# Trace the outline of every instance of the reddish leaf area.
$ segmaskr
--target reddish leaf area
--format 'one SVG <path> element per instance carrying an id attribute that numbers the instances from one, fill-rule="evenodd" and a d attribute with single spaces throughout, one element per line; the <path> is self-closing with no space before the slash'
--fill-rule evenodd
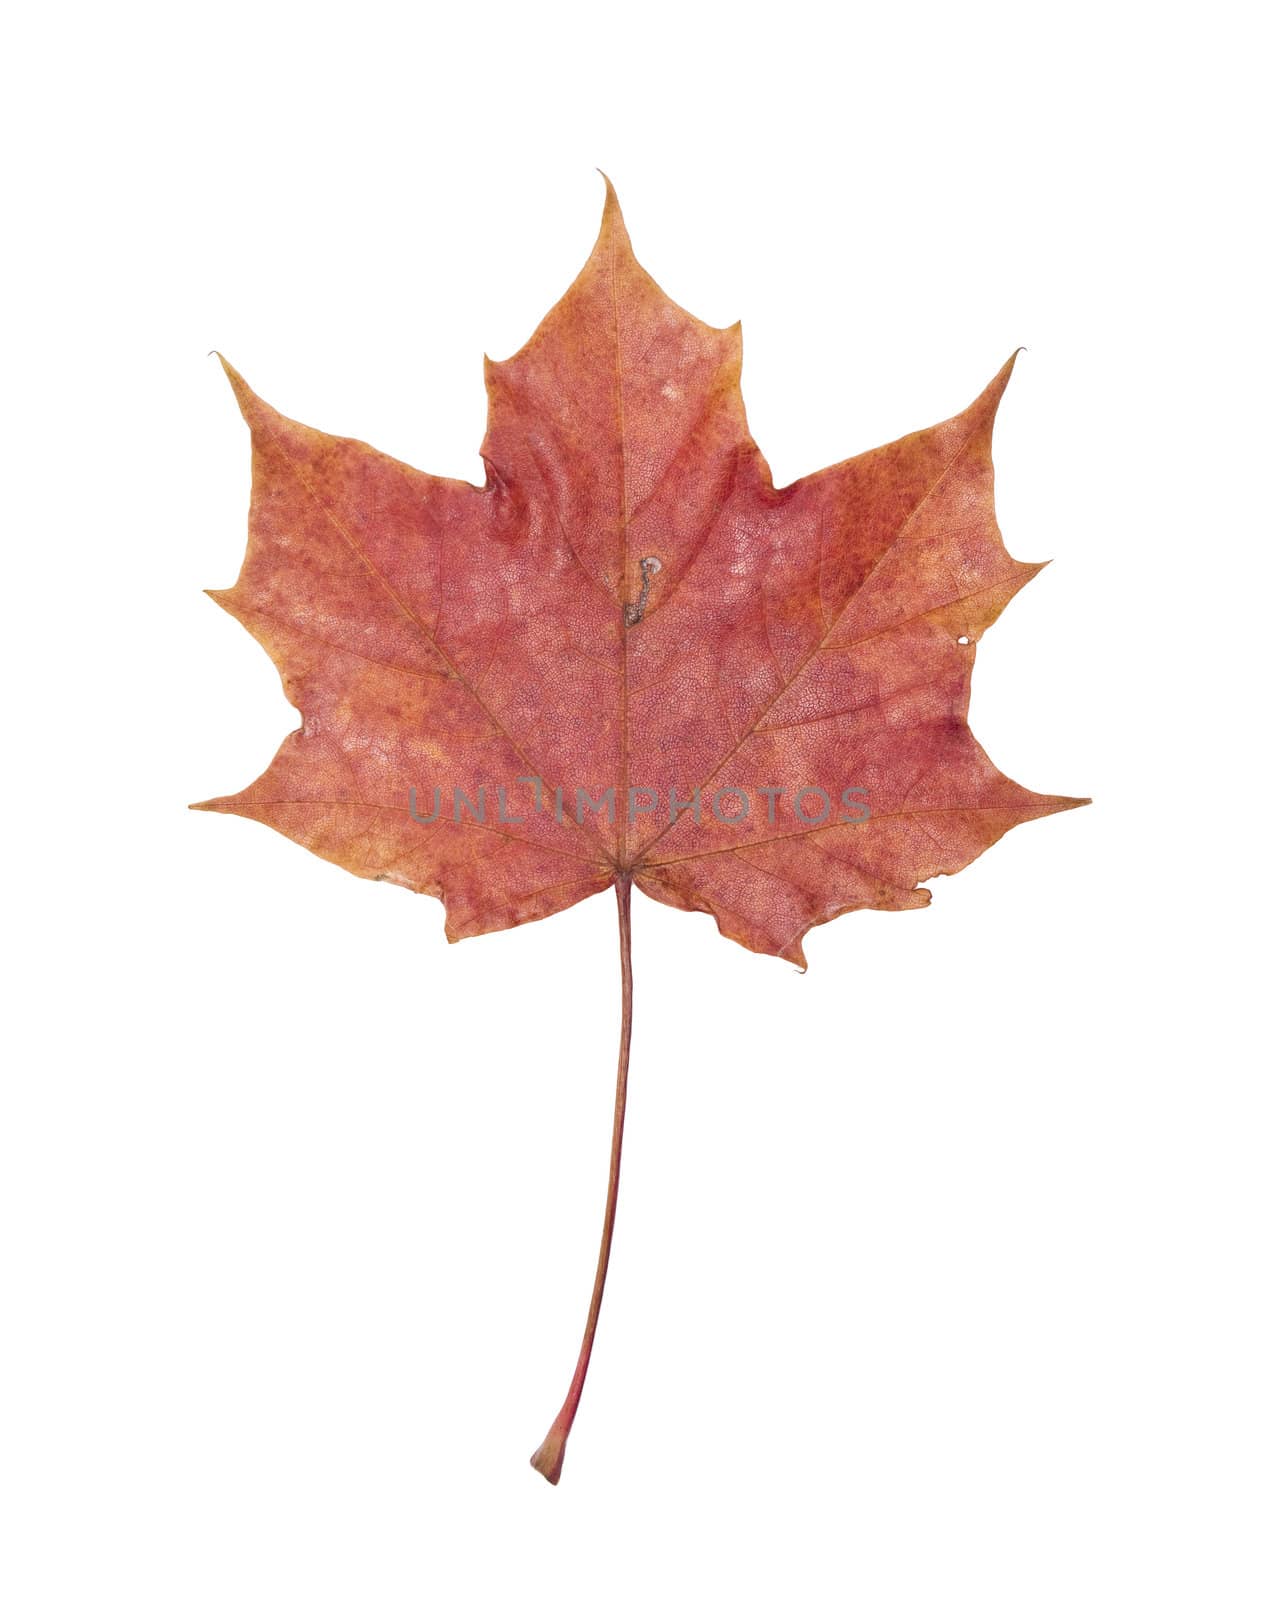
<path id="1" fill-rule="evenodd" d="M 279 415 L 226 366 L 254 444 L 249 552 L 235 587 L 212 596 L 264 644 L 303 720 L 256 783 L 203 808 L 255 817 L 345 869 L 443 898 L 451 940 L 548 916 L 628 875 L 647 894 L 677 908 L 709 911 L 728 938 L 802 965 L 807 930 L 853 909 L 915 909 L 930 901 L 921 881 L 960 870 L 1015 824 L 1083 802 L 1032 793 L 1000 774 L 971 735 L 965 720 L 976 640 L 1039 567 L 1008 556 L 994 517 L 990 434 L 1011 361 L 958 417 L 778 489 L 748 430 L 740 391 L 741 329 L 711 329 L 669 301 L 636 260 L 611 186 L 599 236 L 583 271 L 518 354 L 486 367 L 489 406 L 484 487 L 422 473 L 355 441 L 329 436 Z M 801 789 L 823 789 L 835 804 L 820 825 L 793 812 Z M 869 820 L 843 820 L 839 797 L 847 785 L 867 792 Z M 408 809 L 412 785 L 424 815 L 440 790 L 438 822 L 420 827 Z M 575 805 L 579 787 L 595 798 L 614 789 L 612 815 Z M 747 794 L 749 816 L 728 816 L 729 801 L 725 789 Z M 484 821 L 451 797 L 487 795 Z M 541 778 L 545 803 L 537 809 L 528 776 Z M 700 788 L 700 807 L 670 814 Z"/>
<path id="2" fill-rule="evenodd" d="M 853 909 L 913 909 L 929 902 L 922 880 L 961 869 L 1017 823 L 1085 802 L 1031 793 L 997 772 L 965 722 L 976 641 L 1038 568 L 1007 555 L 994 516 L 990 434 L 1012 361 L 958 417 L 778 489 L 748 430 L 740 392 L 741 330 L 709 328 L 671 302 L 637 263 L 608 180 L 600 236 L 580 275 L 518 354 L 485 370 L 489 402 L 484 487 L 424 474 L 355 441 L 329 436 L 280 416 L 225 365 L 253 440 L 253 483 L 248 554 L 235 587 L 213 596 L 267 648 L 302 719 L 263 775 L 241 793 L 202 806 L 258 819 L 349 871 L 441 897 L 451 940 L 545 917 L 614 884 L 619 908 L 622 1016 L 610 1175 L 598 1265 L 580 1354 L 566 1400 L 532 1464 L 556 1483 L 588 1368 L 608 1266 L 618 1189 L 632 1016 L 630 886 L 679 909 L 709 911 L 728 938 L 801 965 L 807 930 Z"/>

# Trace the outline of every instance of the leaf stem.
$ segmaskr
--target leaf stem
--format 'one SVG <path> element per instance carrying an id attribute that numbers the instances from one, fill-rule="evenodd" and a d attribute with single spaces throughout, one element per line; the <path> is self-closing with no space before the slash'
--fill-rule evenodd
<path id="1" fill-rule="evenodd" d="M 621 872 L 615 882 L 618 905 L 622 1000 L 621 1028 L 607 1197 L 597 1268 L 585 1330 L 575 1371 L 565 1401 L 543 1442 L 531 1458 L 531 1465 L 553 1485 L 559 1482 L 567 1441 L 577 1412 L 591 1356 L 606 1279 L 617 1204 L 626 1103 L 632 1020 L 632 977 L 630 916 L 631 874 Z"/>

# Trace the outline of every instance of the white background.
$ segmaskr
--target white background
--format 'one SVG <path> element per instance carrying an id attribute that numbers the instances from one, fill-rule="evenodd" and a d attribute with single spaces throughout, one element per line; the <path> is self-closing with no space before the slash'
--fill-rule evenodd
<path id="1" fill-rule="evenodd" d="M 1253 12 L 1234 6 L 637 6 L 28 6 L 8 34 L 4 436 L 8 1049 L 0 1130 L 1 1589 L 9 1600 L 403 1600 L 407 1597 L 851 1596 L 860 1600 L 1264 1600 L 1269 1591 L 1268 1095 L 1264 1007 L 1267 334 Z M 717 325 L 744 319 L 749 419 L 779 483 L 955 412 L 1025 343 L 997 431 L 1000 517 L 1013 555 L 1054 559 L 979 649 L 971 723 L 997 763 L 1022 783 L 1097 803 L 1017 830 L 916 914 L 850 916 L 811 936 L 806 978 L 638 895 L 634 913 L 637 1021 L 622 1207 L 593 1371 L 558 1490 L 526 1465 L 563 1395 L 581 1332 L 603 1202 L 618 989 L 612 896 L 518 931 L 447 947 L 439 904 L 345 875 L 257 825 L 184 809 L 253 779 L 295 720 L 265 654 L 199 591 L 232 583 L 245 541 L 248 440 L 209 347 L 216 345 L 282 410 L 441 473 L 480 478 L 481 354 L 509 355 L 578 270 L 600 219 L 600 164 L 614 177 L 639 256 L 674 298 Z"/>

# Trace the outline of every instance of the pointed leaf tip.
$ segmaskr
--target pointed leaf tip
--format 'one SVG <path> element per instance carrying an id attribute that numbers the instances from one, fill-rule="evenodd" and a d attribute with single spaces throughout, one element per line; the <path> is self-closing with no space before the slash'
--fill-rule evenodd
<path id="1" fill-rule="evenodd" d="M 605 208 L 607 212 L 611 206 L 621 214 L 615 188 L 607 173 L 602 168 L 596 167 L 596 171 L 601 177 L 606 190 Z"/>
<path id="2" fill-rule="evenodd" d="M 604 182 L 606 191 L 598 243 L 610 237 L 618 248 L 631 252 L 630 240 L 621 207 L 613 183 L 602 169 L 596 168 Z"/>
<path id="3" fill-rule="evenodd" d="M 1003 394 L 1011 378 L 1017 357 L 1023 347 L 1017 347 L 975 400 L 971 404 L 963 415 L 969 416 L 974 413 L 991 426 L 994 420 Z"/>
<path id="4" fill-rule="evenodd" d="M 233 365 L 218 351 L 212 351 L 219 361 L 236 399 L 240 412 L 250 427 L 263 411 L 267 413 L 270 409 L 260 399 Z"/>
<path id="5" fill-rule="evenodd" d="M 247 386 L 238 371 L 219 350 L 214 350 L 209 353 L 217 358 L 227 379 L 234 390 L 237 397 L 241 397 L 242 391 L 247 390 Z"/>
<path id="6" fill-rule="evenodd" d="M 1015 348 L 990 384 L 990 388 L 996 387 L 999 393 L 1004 390 L 1012 375 L 1018 356 L 1024 347 Z"/>

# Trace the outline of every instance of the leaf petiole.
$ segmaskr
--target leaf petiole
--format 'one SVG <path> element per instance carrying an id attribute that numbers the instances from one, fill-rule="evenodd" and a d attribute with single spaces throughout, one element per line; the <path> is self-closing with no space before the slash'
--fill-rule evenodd
<path id="1" fill-rule="evenodd" d="M 531 1458 L 531 1465 L 553 1485 L 559 1482 L 567 1442 L 577 1412 L 591 1356 L 606 1279 L 617 1204 L 625 1114 L 632 1022 L 632 979 L 630 913 L 631 874 L 623 873 L 614 880 L 618 904 L 622 994 L 620 1046 L 616 1086 L 608 1188 L 598 1262 L 586 1325 L 577 1364 L 564 1404 L 539 1448 Z"/>

